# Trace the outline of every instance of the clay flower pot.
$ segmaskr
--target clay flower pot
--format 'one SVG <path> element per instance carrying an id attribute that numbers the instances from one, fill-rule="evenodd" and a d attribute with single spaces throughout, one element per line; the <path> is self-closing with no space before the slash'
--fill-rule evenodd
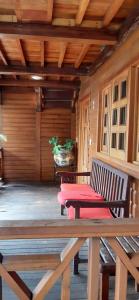
<path id="1" fill-rule="evenodd" d="M 72 165 L 74 161 L 74 157 L 73 152 L 68 150 L 62 149 L 61 149 L 58 154 L 54 154 L 54 160 L 57 166 L 62 167 L 62 166 L 64 167 Z"/>

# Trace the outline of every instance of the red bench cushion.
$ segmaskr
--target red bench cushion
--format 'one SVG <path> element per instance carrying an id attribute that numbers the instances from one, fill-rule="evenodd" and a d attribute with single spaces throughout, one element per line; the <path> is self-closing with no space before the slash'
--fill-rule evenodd
<path id="1" fill-rule="evenodd" d="M 113 218 L 113 217 L 109 209 L 107 208 L 80 208 L 80 218 L 83 219 L 109 219 Z M 72 207 L 71 207 L 67 209 L 68 213 L 68 218 L 71 219 L 75 219 L 75 209 Z"/>
<path id="2" fill-rule="evenodd" d="M 68 192 L 73 191 L 80 191 L 89 192 L 93 190 L 90 185 L 86 184 L 82 184 L 62 183 L 61 186 L 61 191 L 70 191 Z"/>
<path id="3" fill-rule="evenodd" d="M 88 192 L 82 191 L 83 192 L 71 191 L 65 192 L 67 191 L 59 192 L 58 195 L 58 202 L 62 205 L 64 205 L 66 200 L 78 200 L 83 201 L 81 200 L 85 201 L 85 200 L 89 202 L 96 201 L 103 201 L 104 199 L 102 195 L 98 194 L 92 190 Z"/>

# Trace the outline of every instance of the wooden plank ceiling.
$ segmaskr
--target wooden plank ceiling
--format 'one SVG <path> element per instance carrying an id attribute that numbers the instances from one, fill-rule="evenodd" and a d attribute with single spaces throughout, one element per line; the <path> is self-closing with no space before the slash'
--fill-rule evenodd
<path id="1" fill-rule="evenodd" d="M 79 91 L 79 81 L 82 76 L 87 76 L 96 69 L 96 64 L 99 65 L 99 61 L 103 58 L 103 52 L 113 49 L 117 43 L 119 35 L 125 22 L 133 12 L 139 9 L 139 0 L 42 0 L 37 1 L 31 0 L 0 0 L 0 86 L 6 85 L 23 86 L 40 86 L 50 88 L 63 89 L 63 96 L 66 89 L 69 88 L 71 83 L 71 90 Z M 41 75 L 41 82 L 32 79 L 32 75 Z M 72 99 L 77 97 L 74 93 L 70 93 Z"/>

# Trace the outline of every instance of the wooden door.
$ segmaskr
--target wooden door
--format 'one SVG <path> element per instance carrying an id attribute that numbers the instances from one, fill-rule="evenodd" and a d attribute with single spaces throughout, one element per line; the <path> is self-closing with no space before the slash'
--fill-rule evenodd
<path id="1" fill-rule="evenodd" d="M 79 147 L 78 151 L 79 155 L 79 159 L 78 170 L 81 171 L 88 171 L 89 169 L 89 143 L 90 135 L 89 116 L 89 97 L 87 97 L 80 105 L 80 111 L 79 130 Z M 86 180 L 84 177 L 83 181 L 85 182 Z"/>

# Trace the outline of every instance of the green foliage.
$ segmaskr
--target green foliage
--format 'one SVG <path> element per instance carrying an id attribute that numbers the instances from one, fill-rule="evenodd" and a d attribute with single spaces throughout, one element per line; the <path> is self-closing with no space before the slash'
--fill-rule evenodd
<path id="1" fill-rule="evenodd" d="M 71 151 L 72 150 L 75 143 L 75 141 L 74 140 L 69 138 L 70 139 L 66 139 L 65 143 L 61 145 L 62 144 L 58 144 L 58 142 L 59 138 L 54 136 L 55 137 L 50 138 L 49 140 L 49 144 L 53 145 L 53 151 L 52 149 L 53 154 L 57 154 L 56 155 L 60 153 L 62 151 L 60 150 L 64 150 Z"/>

